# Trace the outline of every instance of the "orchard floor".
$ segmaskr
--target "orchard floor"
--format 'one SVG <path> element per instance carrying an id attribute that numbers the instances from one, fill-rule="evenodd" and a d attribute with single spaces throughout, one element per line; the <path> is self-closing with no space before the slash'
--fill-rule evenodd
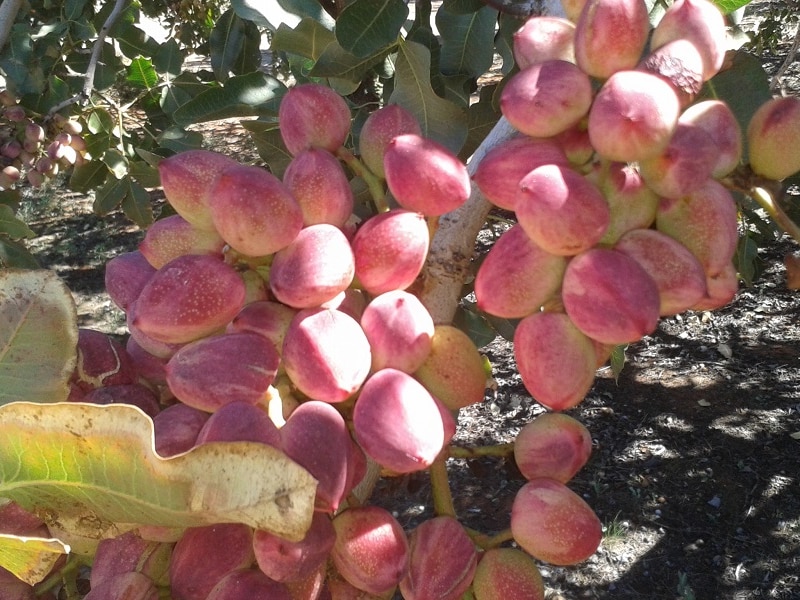
<path id="1" fill-rule="evenodd" d="M 761 251 L 765 271 L 752 288 L 743 288 L 730 306 L 711 313 L 690 313 L 662 320 L 657 332 L 627 349 L 627 362 L 616 383 L 609 368 L 599 370 L 596 383 L 585 401 L 570 413 L 589 427 L 595 444 L 591 460 L 569 485 L 595 509 L 605 528 L 600 550 L 583 564 L 568 568 L 540 565 L 552 598 L 743 600 L 753 598 L 800 599 L 800 293 L 785 289 L 782 255 L 798 248 L 792 241 L 780 240 Z M 73 291 L 78 307 L 80 325 L 120 336 L 125 334 L 123 315 L 104 294 L 103 271 L 106 260 L 135 246 L 143 235 L 119 213 L 102 219 L 93 215 L 88 198 L 53 191 L 32 205 L 31 226 L 40 236 L 30 243 L 43 266 L 55 270 Z M 482 349 L 491 360 L 498 386 L 481 404 L 462 410 L 456 444 L 469 447 L 512 441 L 519 429 L 542 411 L 525 390 L 516 372 L 511 346 L 499 339 Z M 448 467 L 459 516 L 466 526 L 491 534 L 505 530 L 514 493 L 525 483 L 509 459 L 450 460 Z M 426 475 L 380 481 L 372 501 L 393 511 L 408 530 L 432 514 Z"/>

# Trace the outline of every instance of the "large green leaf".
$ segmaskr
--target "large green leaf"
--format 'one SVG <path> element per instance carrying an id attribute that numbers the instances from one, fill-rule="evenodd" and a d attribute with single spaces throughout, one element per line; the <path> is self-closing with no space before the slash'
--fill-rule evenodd
<path id="1" fill-rule="evenodd" d="M 238 16 L 232 9 L 228 9 L 220 17 L 212 31 L 209 40 L 211 65 L 215 76 L 218 81 L 223 82 L 227 80 L 233 70 L 233 67 L 245 45 L 245 21 Z"/>
<path id="2" fill-rule="evenodd" d="M 75 304 L 69 289 L 51 270 L 0 270 L 0 382 L 0 405 L 15 401 L 54 402 L 65 400 L 69 392 L 68 381 L 75 367 L 77 342 L 77 314 Z"/>
<path id="3" fill-rule="evenodd" d="M 181 74 L 182 67 L 184 56 L 180 47 L 174 39 L 170 39 L 162 43 L 153 57 L 153 65 L 158 72 L 175 77 Z"/>
<path id="4" fill-rule="evenodd" d="M 80 17 L 84 10 L 87 4 L 87 0 L 67 0 L 64 4 L 64 16 L 66 20 L 74 20 Z"/>
<path id="5" fill-rule="evenodd" d="M 0 267 L 5 268 L 30 269 L 37 269 L 41 267 L 33 255 L 21 243 L 9 239 L 5 236 L 0 235 Z"/>
<path id="6" fill-rule="evenodd" d="M 108 177 L 104 185 L 96 190 L 93 205 L 93 212 L 100 216 L 106 215 L 118 207 L 126 193 L 126 185 L 124 180 L 113 177 Z"/>
<path id="7" fill-rule="evenodd" d="M 467 14 L 475 12 L 487 5 L 481 0 L 444 0 L 442 3 L 442 8 L 453 14 Z"/>
<path id="8" fill-rule="evenodd" d="M 456 105 L 436 95 L 430 85 L 430 54 L 427 48 L 414 42 L 401 42 L 398 46 L 398 51 L 395 66 L 395 86 L 388 102 L 399 104 L 414 114 L 421 126 L 424 135 L 446 146 L 454 153 L 458 153 L 467 138 L 467 125 L 466 112 Z"/>
<path id="9" fill-rule="evenodd" d="M 21 194 L 19 189 L 13 188 L 15 189 L 0 190 L 0 205 L 4 205 L 10 207 L 13 211 L 17 211 L 21 204 Z"/>
<path id="10" fill-rule="evenodd" d="M 138 3 L 126 2 L 122 4 L 123 8 L 113 21 L 111 27 L 108 31 L 109 37 L 117 37 L 123 34 L 126 29 L 136 25 L 138 18 Z M 116 2 L 107 2 L 103 3 L 98 3 L 98 10 L 95 11 L 94 23 L 98 31 L 107 23 L 112 11 L 119 10 Z"/>
<path id="11" fill-rule="evenodd" d="M 75 191 L 86 192 L 99 186 L 103 183 L 110 174 L 108 168 L 102 160 L 97 159 L 82 164 L 82 165 L 75 167 L 70 178 L 69 187 Z"/>
<path id="12" fill-rule="evenodd" d="M 338 42 L 333 41 L 324 50 L 309 73 L 310 77 L 333 77 L 346 80 L 360 84 L 370 69 L 381 62 L 390 50 L 386 49 L 377 54 L 366 57 L 359 57 L 349 52 L 340 46 Z"/>
<path id="13" fill-rule="evenodd" d="M 266 162 L 271 172 L 276 176 L 281 178 L 292 159 L 292 155 L 287 150 L 282 140 L 277 124 L 261 121 L 246 121 L 241 124 L 249 133 L 255 145 L 260 158 Z"/>
<path id="14" fill-rule="evenodd" d="M 731 67 L 719 73 L 705 84 L 697 98 L 698 101 L 708 99 L 721 99 L 729 105 L 743 131 L 746 130 L 752 116 L 759 106 L 772 97 L 769 87 L 769 78 L 758 58 L 744 51 L 738 51 L 734 56 Z M 746 163 L 747 150 L 745 146 L 743 155 Z"/>
<path id="15" fill-rule="evenodd" d="M 3 57 L 0 61 L 0 68 L 5 76 L 6 84 L 19 95 L 38 94 L 43 91 L 45 82 L 44 73 L 33 56 L 31 34 L 28 24 L 15 24 L 12 30 L 8 45 Z"/>
<path id="16" fill-rule="evenodd" d="M 154 188 L 160 186 L 160 179 L 158 169 L 152 166 L 144 160 L 132 160 L 129 164 L 129 174 L 140 184 L 146 188 Z M 137 155 L 148 158 L 157 156 L 142 149 L 137 149 Z"/>
<path id="17" fill-rule="evenodd" d="M 367 57 L 394 43 L 409 14 L 409 8 L 403 0 L 356 0 L 346 6 L 338 17 L 335 32 L 337 40 L 343 49 L 359 57 Z"/>
<path id="18" fill-rule="evenodd" d="M 20 104 L 26 108 L 36 113 L 45 114 L 55 105 L 70 98 L 73 94 L 70 89 L 68 84 L 62 79 L 55 75 L 50 75 L 48 79 L 43 93 L 24 96 L 20 99 Z"/>
<path id="19" fill-rule="evenodd" d="M 69 546 L 56 539 L 26 537 L 0 534 L 0 565 L 12 573 L 21 580 L 31 585 L 38 583 L 48 575 L 59 558 L 70 551 Z"/>
<path id="20" fill-rule="evenodd" d="M 275 52 L 285 52 L 299 55 L 316 61 L 328 45 L 335 40 L 335 35 L 316 21 L 305 17 L 296 27 L 292 28 L 284 24 L 280 25 L 272 38 L 271 49 Z"/>
<path id="21" fill-rule="evenodd" d="M 462 160 L 466 161 L 489 134 L 499 120 L 501 113 L 492 102 L 497 85 L 489 85 L 481 88 L 478 102 L 473 103 L 468 109 L 468 138 L 460 153 Z"/>
<path id="22" fill-rule="evenodd" d="M 154 451 L 153 421 L 139 409 L 126 404 L 99 405 L 63 402 L 49 405 L 20 402 L 0 407 L 0 497 L 8 497 L 30 511 L 45 516 L 46 522 L 70 523 L 71 532 L 81 537 L 104 537 L 109 523 L 188 527 L 237 521 L 295 541 L 303 538 L 313 516 L 316 482 L 308 472 L 272 446 L 253 442 L 219 442 L 203 444 L 187 452 L 164 460 Z"/>
<path id="23" fill-rule="evenodd" d="M 159 105 L 165 114 L 172 114 L 183 105 L 191 100 L 192 96 L 179 86 L 175 85 L 170 81 L 162 88 Z"/>
<path id="24" fill-rule="evenodd" d="M 442 45 L 439 64 L 441 70 L 445 75 L 464 74 L 477 77 L 483 74 L 491 68 L 494 55 L 494 41 L 498 12 L 487 5 L 476 12 L 465 14 L 450 12 L 443 6 L 436 13 L 436 25 L 441 35 Z"/>
<path id="25" fill-rule="evenodd" d="M 101 47 L 100 56 L 96 66 L 93 83 L 95 90 L 100 91 L 107 89 L 116 83 L 119 70 L 123 68 L 123 64 L 117 54 L 114 46 L 110 40 L 106 40 Z M 85 73 L 88 68 L 91 58 L 91 54 L 80 52 L 70 52 L 65 59 L 65 63 L 76 73 Z M 80 80 L 82 85 L 83 79 L 81 76 Z"/>
<path id="26" fill-rule="evenodd" d="M 125 56 L 131 59 L 139 57 L 153 57 L 159 48 L 158 42 L 149 36 L 141 29 L 134 24 L 121 30 L 120 35 L 116 38 L 119 44 L 120 49 Z"/>
<path id="27" fill-rule="evenodd" d="M 512 17 L 504 13 L 501 13 L 498 20 L 499 24 L 494 43 L 496 52 L 498 53 L 503 61 L 501 71 L 503 75 L 507 75 L 515 65 L 513 53 L 513 34 L 520 28 L 521 24 L 520 20 Z"/>
<path id="28" fill-rule="evenodd" d="M 128 68 L 127 82 L 135 86 L 148 89 L 153 88 L 158 82 L 158 75 L 150 59 L 142 57 L 132 60 Z"/>
<path id="29" fill-rule="evenodd" d="M 145 228 L 154 222 L 154 217 L 150 197 L 146 190 L 137 182 L 130 178 L 124 178 L 124 182 L 126 186 L 126 193 L 122 200 L 122 207 L 123 211 L 128 218 L 142 228 Z"/>
<path id="30" fill-rule="evenodd" d="M 16 217 L 13 209 L 9 206 L 4 204 L 0 204 L 0 234 L 5 234 L 13 239 L 30 238 L 36 235 L 25 223 Z"/>
<path id="31" fill-rule="evenodd" d="M 474 308 L 471 304 L 469 308 L 459 307 L 456 311 L 453 321 L 453 325 L 465 332 L 476 346 L 480 348 L 489 344 L 497 337 L 497 333 L 485 317 Z"/>
<path id="32" fill-rule="evenodd" d="M 173 115 L 175 122 L 183 127 L 191 124 L 236 117 L 253 116 L 276 116 L 280 100 L 286 92 L 286 86 L 275 78 L 261 72 L 254 72 L 249 74 L 230 78 L 224 86 L 208 89 L 177 109 Z"/>
<path id="33" fill-rule="evenodd" d="M 292 27 L 296 26 L 303 17 L 308 17 L 318 22 L 326 28 L 332 31 L 335 26 L 335 21 L 323 8 L 320 3 L 315 0 L 271 0 L 266 2 L 262 0 L 233 0 L 231 6 L 241 18 L 252 21 L 258 25 L 275 30 L 281 23 Z"/>
<path id="34" fill-rule="evenodd" d="M 86 118 L 87 128 L 90 133 L 94 134 L 111 132 L 116 125 L 115 119 L 108 111 L 103 108 L 95 108 Z"/>
<path id="35" fill-rule="evenodd" d="M 158 141 L 161 147 L 168 149 L 176 153 L 188 150 L 201 148 L 203 139 L 202 133 L 195 131 L 187 131 L 179 127 L 169 127 L 159 136 Z"/>
<path id="36" fill-rule="evenodd" d="M 262 35 L 257 26 L 252 21 L 244 21 L 245 28 L 244 33 L 244 41 L 242 49 L 232 66 L 232 70 L 235 75 L 243 75 L 259 69 L 262 64 L 261 43 Z"/>

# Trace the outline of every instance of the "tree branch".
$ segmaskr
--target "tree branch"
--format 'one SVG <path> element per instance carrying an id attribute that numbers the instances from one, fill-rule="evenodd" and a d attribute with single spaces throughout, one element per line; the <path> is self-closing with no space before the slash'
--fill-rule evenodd
<path id="1" fill-rule="evenodd" d="M 9 36 L 17 15 L 21 6 L 22 6 L 23 0 L 4 0 L 0 6 L 0 50 L 3 49 L 8 41 Z"/>
<path id="2" fill-rule="evenodd" d="M 793 44 L 792 45 L 785 60 L 773 77 L 770 86 L 770 90 L 774 91 L 779 87 L 784 88 L 781 84 L 781 79 L 789 67 L 794 61 L 795 57 L 800 49 L 800 24 L 798 27 Z"/>
<path id="3" fill-rule="evenodd" d="M 66 100 L 54 106 L 48 111 L 48 115 L 52 116 L 61 110 L 73 104 L 90 99 L 93 90 L 95 74 L 106 37 L 120 15 L 131 0 L 116 0 L 114 7 L 101 28 L 95 41 L 84 79 L 83 87 L 81 92 Z"/>
<path id="4" fill-rule="evenodd" d="M 456 210 L 440 217 L 438 228 L 432 240 L 427 261 L 423 273 L 423 288 L 419 297 L 430 313 L 435 323 L 444 324 L 452 322 L 460 297 L 461 289 L 469 274 L 470 265 L 474 252 L 476 239 L 485 222 L 492 205 L 487 201 L 477 186 L 473 183 L 470 197 L 465 204 Z M 489 150 L 515 136 L 518 132 L 502 117 L 473 155 L 468 165 L 468 174 L 473 175 L 477 166 Z"/>

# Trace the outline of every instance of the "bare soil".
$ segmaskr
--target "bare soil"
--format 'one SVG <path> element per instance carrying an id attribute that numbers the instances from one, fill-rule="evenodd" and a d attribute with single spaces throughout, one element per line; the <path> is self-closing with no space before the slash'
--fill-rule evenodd
<path id="1" fill-rule="evenodd" d="M 610 368 L 601 369 L 587 399 L 569 413 L 585 424 L 592 432 L 594 449 L 591 461 L 570 484 L 596 511 L 604 525 L 604 539 L 597 553 L 580 565 L 570 568 L 540 565 L 551 598 L 744 600 L 753 598 L 800 599 L 800 292 L 785 289 L 782 259 L 786 252 L 799 250 L 796 242 L 782 237 L 759 251 L 765 270 L 752 287 L 742 288 L 732 304 L 715 312 L 692 312 L 662 320 L 657 331 L 626 350 L 627 362 L 616 382 Z M 92 214 L 91 199 L 52 187 L 45 196 L 29 201 L 27 221 L 39 236 L 29 243 L 43 267 L 55 270 L 73 291 L 78 306 L 79 324 L 122 337 L 126 334 L 124 316 L 104 294 L 103 265 L 116 254 L 134 249 L 144 234 L 118 212 L 101 218 Z M 544 410 L 531 399 L 517 374 L 511 346 L 500 337 L 482 350 L 492 362 L 497 389 L 488 391 L 484 403 L 462 410 L 455 444 L 468 447 L 513 441 L 518 430 Z M 507 528 L 511 502 L 524 481 L 511 459 L 485 458 L 469 460 L 451 459 L 448 465 L 459 518 L 469 527 L 491 534 Z M 425 474 L 380 481 L 372 500 L 392 510 L 408 530 L 432 514 L 429 483 Z M 230 123 L 222 123 L 214 147 L 251 161 L 256 158 L 241 129 Z M 764 61 L 777 69 L 780 56 Z"/>

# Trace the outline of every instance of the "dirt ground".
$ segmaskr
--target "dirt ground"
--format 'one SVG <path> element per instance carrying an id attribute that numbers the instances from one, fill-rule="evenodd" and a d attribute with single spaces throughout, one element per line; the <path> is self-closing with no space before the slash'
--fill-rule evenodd
<path id="1" fill-rule="evenodd" d="M 738 600 L 755 598 L 800 599 L 800 293 L 785 289 L 782 255 L 800 248 L 785 237 L 760 250 L 765 270 L 752 287 L 742 288 L 732 305 L 714 312 L 692 312 L 662 320 L 657 331 L 626 350 L 627 362 L 617 382 L 609 368 L 601 369 L 586 400 L 570 412 L 592 432 L 594 449 L 590 462 L 569 485 L 595 509 L 605 528 L 600 551 L 582 564 L 569 568 L 540 565 L 551 598 Z M 74 292 L 81 326 L 125 336 L 124 317 L 104 293 L 103 265 L 116 254 L 135 248 L 143 234 L 120 213 L 101 218 L 92 215 L 90 198 L 53 189 L 28 204 L 26 220 L 39 236 L 30 243 L 42 265 L 57 272 Z M 468 447 L 512 441 L 519 429 L 542 411 L 525 390 L 516 371 L 510 345 L 499 338 L 483 349 L 493 365 L 498 390 L 488 393 L 485 402 L 462 411 L 455 443 Z M 511 460 L 488 458 L 448 462 L 459 517 L 468 526 L 492 534 L 506 528 L 513 495 L 525 483 Z M 408 530 L 431 515 L 429 485 L 425 475 L 381 481 L 372 500 L 392 510 Z M 242 138 L 229 131 L 225 143 L 241 152 Z"/>

